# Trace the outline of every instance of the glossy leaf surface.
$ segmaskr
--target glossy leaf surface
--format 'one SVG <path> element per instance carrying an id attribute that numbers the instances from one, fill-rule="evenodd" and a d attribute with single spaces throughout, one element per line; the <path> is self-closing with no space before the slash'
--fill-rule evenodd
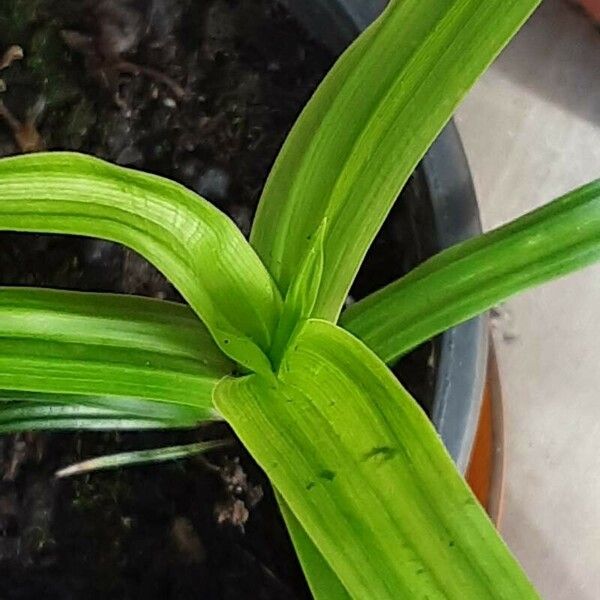
<path id="1" fill-rule="evenodd" d="M 315 599 L 332 600 L 347 600 L 351 597 L 335 573 L 314 544 L 282 497 L 276 492 L 279 507 L 305 575 L 308 584 Z"/>
<path id="2" fill-rule="evenodd" d="M 324 269 L 318 296 L 312 313 L 314 317 L 336 320 L 361 261 L 406 180 L 467 91 L 536 6 L 539 0 L 392 0 L 383 14 L 336 63 L 305 108 L 286 141 L 269 177 L 261 199 L 250 239 L 284 295 L 292 284 L 310 242 L 309 237 L 325 217 L 329 221 L 324 246 Z"/>
<path id="3" fill-rule="evenodd" d="M 158 463 L 180 459 L 208 452 L 226 446 L 228 442 L 221 440 L 214 440 L 174 446 L 125 452 L 88 459 L 61 469 L 55 473 L 57 477 L 68 477 L 100 470 L 104 470 L 134 466 L 150 463 Z"/>
<path id="4" fill-rule="evenodd" d="M 240 379 L 225 379 L 215 389 L 215 404 L 265 471 L 316 547 L 331 566 L 352 598 L 390 599 L 419 597 L 468 599 L 493 598 L 537 598 L 535 592 L 459 474 L 428 419 L 384 364 L 360 342 L 338 327 L 322 321 L 309 321 L 296 337 L 285 356 L 275 385 L 256 375 Z"/>
<path id="5" fill-rule="evenodd" d="M 244 366 L 254 371 L 270 372 L 270 365 L 265 353 L 270 346 L 279 315 L 281 300 L 277 289 L 261 262 L 232 221 L 212 205 L 184 187 L 163 178 L 115 166 L 92 157 L 71 153 L 38 153 L 0 160 L 0 230 L 23 231 L 86 235 L 121 243 L 137 251 L 163 272 L 204 322 L 223 351 Z"/>
<path id="6" fill-rule="evenodd" d="M 313 310 L 318 294 L 319 288 L 323 273 L 323 248 L 327 224 L 325 220 L 311 237 L 311 244 L 308 248 L 292 286 L 288 290 L 284 302 L 281 318 L 278 325 L 273 346 L 270 353 L 271 361 L 276 369 L 298 324 L 309 318 Z"/>
<path id="7" fill-rule="evenodd" d="M 582 187 L 498 229 L 444 251 L 430 259 L 401 279 L 352 306 L 342 315 L 341 324 L 362 340 L 386 362 L 391 362 L 429 338 L 484 311 L 513 294 L 586 266 L 600 259 L 600 179 Z"/>
<path id="8" fill-rule="evenodd" d="M 27 416 L 17 404 L 25 400 L 33 402 L 30 417 L 38 421 L 47 418 L 49 428 L 65 423 L 67 416 L 80 420 L 100 419 L 104 413 L 113 420 L 119 416 L 131 420 L 134 416 L 148 424 L 157 420 L 189 425 L 201 420 L 217 418 L 210 398 L 217 380 L 233 371 L 234 365 L 216 346 L 205 327 L 187 307 L 173 303 L 137 297 L 22 288 L 0 288 L 0 388 L 4 423 L 14 423 L 19 409 L 22 419 Z M 161 403 L 174 405 L 171 410 L 150 407 Z M 94 415 L 91 407 L 103 409 Z"/>
<path id="9" fill-rule="evenodd" d="M 10 433 L 28 430 L 126 430 L 188 428 L 196 426 L 201 422 L 218 418 L 215 411 L 207 410 L 206 406 L 193 406 L 171 403 L 165 403 L 137 398 L 113 396 L 93 396 L 87 395 L 8 391 L 1 391 L 0 396 L 0 433 Z"/>

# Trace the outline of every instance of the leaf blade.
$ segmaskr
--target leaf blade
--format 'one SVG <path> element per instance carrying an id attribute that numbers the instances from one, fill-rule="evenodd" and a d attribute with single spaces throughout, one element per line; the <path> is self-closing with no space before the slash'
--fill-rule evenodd
<path id="1" fill-rule="evenodd" d="M 482 3 L 477 0 L 394 0 L 383 14 L 337 62 L 304 110 L 285 143 L 265 187 L 252 231 L 251 241 L 285 295 L 292 282 L 306 248 L 305 238 L 325 216 L 330 221 L 326 243 L 324 276 L 313 316 L 335 321 L 351 283 L 366 251 L 410 173 L 451 115 L 460 99 L 538 4 L 538 0 L 494 0 Z"/>
<path id="2" fill-rule="evenodd" d="M 121 430 L 187 428 L 195 427 L 201 422 L 219 417 L 215 412 L 211 413 L 206 407 L 198 407 L 160 402 L 138 398 L 115 396 L 101 396 L 37 392 L 22 392 L 11 390 L 1 390 L 0 395 L 0 433 L 12 433 L 29 430 Z"/>
<path id="3" fill-rule="evenodd" d="M 535 592 L 458 473 L 428 419 L 381 361 L 357 340 L 339 328 L 323 321 L 310 321 L 296 337 L 285 358 L 276 385 L 254 375 L 240 380 L 223 380 L 215 389 L 215 404 L 257 460 L 352 597 L 394 598 L 423 596 L 455 598 L 537 598 Z"/>
<path id="4" fill-rule="evenodd" d="M 106 418 L 136 418 L 146 427 L 152 423 L 189 426 L 202 420 L 219 418 L 212 404 L 212 391 L 218 380 L 232 372 L 234 365 L 215 345 L 209 333 L 191 310 L 181 305 L 146 298 L 25 288 L 0 288 L 0 391 L 0 399 L 5 421 L 13 414 L 12 427 L 15 423 L 17 405 L 24 401 L 44 403 L 56 413 L 53 420 L 47 415 L 49 428 L 67 424 L 68 408 L 59 409 L 65 405 L 79 406 L 82 413 L 71 416 L 90 423 L 92 407 L 108 411 Z M 29 413 L 28 425 L 39 427 L 44 423 L 39 403 Z M 22 424 L 28 414 L 22 413 Z"/>
<path id="5" fill-rule="evenodd" d="M 292 336 L 297 324 L 310 317 L 315 304 L 323 272 L 323 247 L 327 224 L 325 219 L 313 235 L 309 236 L 311 243 L 301 264 L 293 284 L 289 289 L 285 298 L 281 315 L 270 352 L 271 361 L 276 370 L 289 341 Z"/>
<path id="6" fill-rule="evenodd" d="M 281 301 L 278 290 L 264 267 L 233 222 L 209 203 L 182 186 L 159 177 L 115 166 L 98 159 L 74 153 L 54 152 L 11 157 L 0 161 L 0 230 L 26 231 L 86 235 L 121 243 L 140 253 L 165 274 L 207 326 L 221 349 L 241 364 L 258 371 L 271 370 L 266 355 L 279 315 Z"/>
<path id="7" fill-rule="evenodd" d="M 158 463 L 180 459 L 222 448 L 232 442 L 224 440 L 214 440 L 181 445 L 124 452 L 87 459 L 60 469 L 54 474 L 58 478 L 64 478 L 96 471 L 113 469 L 152 463 Z"/>
<path id="8" fill-rule="evenodd" d="M 340 324 L 365 342 L 383 361 L 392 362 L 411 349 L 437 334 L 488 309 L 511 295 L 568 273 L 600 259 L 600 179 L 579 188 L 540 208 L 500 228 L 452 247 L 431 258 L 406 276 L 350 307 L 341 317 Z"/>
<path id="9" fill-rule="evenodd" d="M 335 573 L 314 544 L 280 494 L 276 492 L 276 498 L 301 565 L 313 596 L 317 600 L 347 600 L 351 598 Z"/>

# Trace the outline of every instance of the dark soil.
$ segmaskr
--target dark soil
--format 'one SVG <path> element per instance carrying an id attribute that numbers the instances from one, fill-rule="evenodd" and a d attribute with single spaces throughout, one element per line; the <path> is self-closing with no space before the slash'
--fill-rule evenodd
<path id="1" fill-rule="evenodd" d="M 19 133 L 38 132 L 46 148 L 80 150 L 122 164 L 171 177 L 204 195 L 232 217 L 247 235 L 265 175 L 296 115 L 335 58 L 301 29 L 276 0 L 101 0 L 2 0 L 0 7 L 0 53 L 11 44 L 21 44 L 25 57 L 0 73 L 7 87 L 0 97 L 23 128 Z M 94 433 L 29 434 L 0 438 L 0 600 L 105 598 L 124 599 L 284 599 L 310 597 L 266 477 L 239 444 L 201 459 L 100 473 L 67 480 L 55 480 L 53 471 L 74 461 L 105 453 L 223 436 L 224 424 L 189 432 L 136 434 Z M 17 234 L 0 234 L 0 283 L 130 293 L 177 299 L 177 294 L 158 272 L 136 254 L 113 244 L 84 238 Z M 418 172 L 408 185 L 372 249 L 351 293 L 356 299 L 401 275 L 432 252 L 430 213 L 424 184 Z M 432 347 L 429 343 L 402 361 L 397 370 L 402 381 L 426 407 L 432 397 Z M 0 123 L 0 156 L 21 151 L 13 130 Z"/>

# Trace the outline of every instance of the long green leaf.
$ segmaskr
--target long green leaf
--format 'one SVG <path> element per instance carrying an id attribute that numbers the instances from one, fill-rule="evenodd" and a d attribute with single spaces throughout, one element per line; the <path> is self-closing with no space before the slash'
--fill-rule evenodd
<path id="1" fill-rule="evenodd" d="M 338 327 L 323 321 L 309 321 L 294 339 L 282 363 L 276 384 L 256 375 L 222 381 L 215 390 L 215 404 L 263 468 L 308 535 L 353 598 L 436 598 L 467 599 L 496 598 L 521 600 L 538 597 L 456 469 L 427 417 L 386 367 L 366 346 Z"/>
<path id="2" fill-rule="evenodd" d="M 98 406 L 98 396 L 112 399 L 102 407 L 121 411 L 125 416 L 134 414 L 145 415 L 136 408 L 141 400 L 192 408 L 197 420 L 217 418 L 211 400 L 212 390 L 218 380 L 233 370 L 233 364 L 216 346 L 207 330 L 187 307 L 173 303 L 136 297 L 21 288 L 0 288 L 0 390 L 27 393 L 0 396 L 6 409 L 8 397 L 15 401 L 26 399 L 37 400 L 34 393 L 50 395 L 42 398 L 53 404 L 58 401 L 82 404 L 83 400 L 72 395 L 87 397 L 86 404 Z M 151 415 L 144 402 L 146 416 Z M 170 412 L 165 418 L 172 420 Z"/>
<path id="3" fill-rule="evenodd" d="M 276 492 L 278 503 L 306 578 L 314 598 L 326 600 L 348 600 L 350 597 L 340 580 L 309 537 L 298 520 L 288 506 L 283 498 Z"/>
<path id="4" fill-rule="evenodd" d="M 404 183 L 469 88 L 537 5 L 540 0 L 392 0 L 383 15 L 337 62 L 304 110 L 287 139 L 269 177 L 260 202 L 251 237 L 251 241 L 285 296 L 311 243 L 307 238 L 324 218 L 328 219 L 323 276 L 313 316 L 333 320 L 337 318 L 353 279 L 367 250 Z"/>
<path id="5" fill-rule="evenodd" d="M 100 470 L 112 469 L 151 463 L 157 463 L 176 460 L 204 453 L 227 446 L 232 441 L 224 440 L 214 440 L 181 445 L 125 452 L 88 459 L 58 470 L 55 475 L 60 478 L 73 476 Z"/>
<path id="6" fill-rule="evenodd" d="M 110 396 L 98 396 L 8 391 L 0 391 L 0 433 L 10 433 L 28 430 L 128 430 L 182 428 L 194 427 L 199 423 L 216 417 L 216 413 L 210 411 L 204 406 L 192 406 L 133 398 Z"/>
<path id="7" fill-rule="evenodd" d="M 482 312 L 513 294 L 578 269 L 600 259 L 600 179 L 571 192 L 553 202 L 483 236 L 464 242 L 433 257 L 401 279 L 352 306 L 342 315 L 341 324 L 362 340 L 387 363 L 393 361 L 422 342 L 445 330 Z"/>
<path id="8" fill-rule="evenodd" d="M 279 294 L 268 273 L 233 222 L 209 203 L 184 187 L 162 178 L 118 167 L 94 158 L 72 153 L 40 153 L 0 160 L 0 230 L 26 231 L 86 235 L 122 243 L 138 252 L 159 268 L 177 288 L 206 325 L 222 350 L 241 364 L 255 371 L 270 372 L 270 364 L 265 354 L 269 348 L 279 316 L 281 301 Z"/>
<path id="9" fill-rule="evenodd" d="M 92 430 L 96 431 L 109 430 L 135 430 L 191 427 L 203 420 L 201 416 L 192 421 L 176 420 L 161 420 L 136 415 L 132 415 L 109 409 L 100 409 L 82 404 L 54 404 L 48 401 L 43 403 L 18 402 L 13 406 L 0 406 L 0 433 L 4 434 L 38 430 Z"/>
<path id="10" fill-rule="evenodd" d="M 291 336 L 298 324 L 310 317 L 316 301 L 323 271 L 323 244 L 326 233 L 327 222 L 324 221 L 312 237 L 311 244 L 301 264 L 293 284 L 289 289 L 285 298 L 281 316 L 276 332 L 273 345 L 270 352 L 271 362 L 277 368 Z"/>

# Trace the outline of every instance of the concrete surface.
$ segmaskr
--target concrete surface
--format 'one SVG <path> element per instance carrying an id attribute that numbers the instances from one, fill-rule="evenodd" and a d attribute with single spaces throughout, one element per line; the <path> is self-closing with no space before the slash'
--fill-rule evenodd
<path id="1" fill-rule="evenodd" d="M 598 600 L 600 596 L 600 265 L 515 297 L 505 304 L 495 333 L 506 406 L 507 450 L 507 485 L 502 533 L 546 600 Z M 562 0 L 547 0 L 470 94 L 458 112 L 457 119 L 474 176 L 485 229 L 493 228 L 583 183 L 600 176 L 600 33 L 575 9 Z"/>

